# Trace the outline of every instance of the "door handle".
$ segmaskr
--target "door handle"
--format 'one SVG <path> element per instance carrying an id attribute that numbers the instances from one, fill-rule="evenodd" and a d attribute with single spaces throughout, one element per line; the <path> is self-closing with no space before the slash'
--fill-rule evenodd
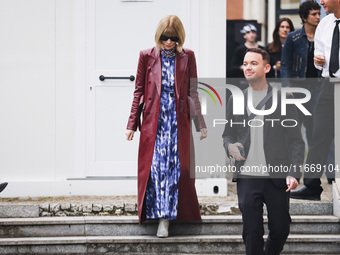
<path id="1" fill-rule="evenodd" d="M 105 79 L 130 79 L 128 80 L 133 81 L 135 80 L 135 76 L 132 75 L 128 77 L 107 77 L 103 75 L 100 75 L 99 78 L 100 81 L 105 81 Z"/>

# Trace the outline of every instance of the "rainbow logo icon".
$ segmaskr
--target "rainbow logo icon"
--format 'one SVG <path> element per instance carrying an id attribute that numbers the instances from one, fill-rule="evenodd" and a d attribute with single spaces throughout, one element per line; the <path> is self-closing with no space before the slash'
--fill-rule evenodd
<path id="1" fill-rule="evenodd" d="M 222 107 L 222 102 L 220 97 L 216 90 L 211 86 L 205 83 L 200 82 L 196 82 L 199 84 L 205 86 L 211 90 L 217 97 Z M 215 104 L 216 106 L 217 104 L 217 103 L 215 99 L 213 94 L 208 90 L 204 88 L 200 87 L 197 88 L 204 91 L 213 99 L 213 100 Z"/>

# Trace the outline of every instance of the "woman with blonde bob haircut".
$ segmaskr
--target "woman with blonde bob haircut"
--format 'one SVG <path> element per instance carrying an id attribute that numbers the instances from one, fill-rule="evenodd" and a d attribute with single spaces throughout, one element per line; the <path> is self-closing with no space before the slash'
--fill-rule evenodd
<path id="1" fill-rule="evenodd" d="M 156 46 L 140 52 L 134 95 L 126 132 L 126 140 L 132 140 L 135 132 L 139 126 L 140 134 L 138 161 L 138 212 L 140 225 L 145 219 L 159 219 L 157 237 L 168 237 L 169 220 L 196 221 L 201 219 L 200 210 L 195 188 L 194 169 L 194 156 L 191 129 L 191 118 L 195 120 L 196 131 L 201 131 L 200 139 L 207 138 L 207 129 L 202 115 L 197 90 L 197 82 L 189 82 L 197 79 L 196 62 L 194 52 L 188 49 L 183 48 L 185 33 L 182 23 L 177 16 L 169 15 L 160 20 L 156 30 L 155 37 Z M 142 124 L 140 120 L 140 114 L 142 114 Z"/>
<path id="2" fill-rule="evenodd" d="M 173 15 L 169 15 L 161 19 L 156 30 L 155 37 L 155 41 L 157 46 L 161 48 L 163 43 L 161 39 L 160 39 L 162 35 L 164 35 L 170 37 L 178 37 L 178 40 L 176 48 L 178 52 L 181 52 L 182 50 L 185 39 L 185 31 L 183 25 L 181 21 L 177 16 Z"/>

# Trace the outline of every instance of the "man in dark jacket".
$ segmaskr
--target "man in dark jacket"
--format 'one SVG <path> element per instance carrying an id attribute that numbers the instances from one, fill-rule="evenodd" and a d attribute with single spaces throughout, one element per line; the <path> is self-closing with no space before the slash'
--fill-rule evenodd
<path id="1" fill-rule="evenodd" d="M 283 49 L 281 65 L 281 76 L 283 81 L 283 85 L 289 85 L 295 87 L 302 87 L 308 89 L 311 93 L 311 100 L 304 105 L 313 115 L 320 90 L 320 85 L 317 78 L 320 77 L 320 73 L 318 69 L 315 68 L 313 59 L 314 57 L 314 36 L 316 28 L 320 21 L 320 12 L 321 6 L 317 3 L 311 0 L 309 0 L 302 3 L 299 8 L 299 14 L 303 24 L 302 28 L 288 34 Z M 310 144 L 312 135 L 313 121 L 313 116 L 306 116 L 300 112 L 298 112 L 301 123 L 303 123 L 306 129 L 306 135 L 309 146 Z M 293 97 L 297 98 L 302 95 L 295 93 Z"/>
<path id="2" fill-rule="evenodd" d="M 303 163 L 304 143 L 301 136 L 300 127 L 297 121 L 298 116 L 294 105 L 290 104 L 286 105 L 286 115 L 281 114 L 281 94 L 267 83 L 265 78 L 270 69 L 270 61 L 268 53 L 261 49 L 249 49 L 244 58 L 243 67 L 244 76 L 249 84 L 249 88 L 244 90 L 245 102 L 243 115 L 233 115 L 233 101 L 238 99 L 231 97 L 228 102 L 227 111 L 227 122 L 223 136 L 224 146 L 228 155 L 236 159 L 234 178 L 237 182 L 237 188 L 239 207 L 242 213 L 243 225 L 243 239 L 245 243 L 247 255 L 279 254 L 282 250 L 289 233 L 291 219 L 289 212 L 289 191 L 296 188 L 298 183 L 294 177 Z M 264 202 L 267 206 L 269 234 L 264 248 L 263 207 Z M 263 107 L 259 109 L 263 115 L 258 114 L 251 120 L 251 110 L 256 113 L 256 108 L 267 94 L 274 92 Z"/>

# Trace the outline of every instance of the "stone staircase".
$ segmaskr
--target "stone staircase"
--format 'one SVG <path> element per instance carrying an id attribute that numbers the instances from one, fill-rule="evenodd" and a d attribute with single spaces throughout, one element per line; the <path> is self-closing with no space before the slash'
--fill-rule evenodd
<path id="1" fill-rule="evenodd" d="M 139 227 L 137 216 L 101 216 L 18 218 L 0 218 L 0 254 L 203 254 L 244 254 L 244 245 L 242 239 L 242 220 L 240 215 L 212 215 L 203 217 L 202 222 L 173 222 L 170 226 L 170 237 L 162 239 L 155 237 L 157 222 L 149 221 Z M 340 254 L 340 219 L 333 215 L 332 203 L 318 202 L 320 203 L 291 203 L 291 209 L 292 219 L 291 232 L 284 249 L 283 254 L 333 254 Z M 266 216 L 263 217 L 266 223 Z"/>

